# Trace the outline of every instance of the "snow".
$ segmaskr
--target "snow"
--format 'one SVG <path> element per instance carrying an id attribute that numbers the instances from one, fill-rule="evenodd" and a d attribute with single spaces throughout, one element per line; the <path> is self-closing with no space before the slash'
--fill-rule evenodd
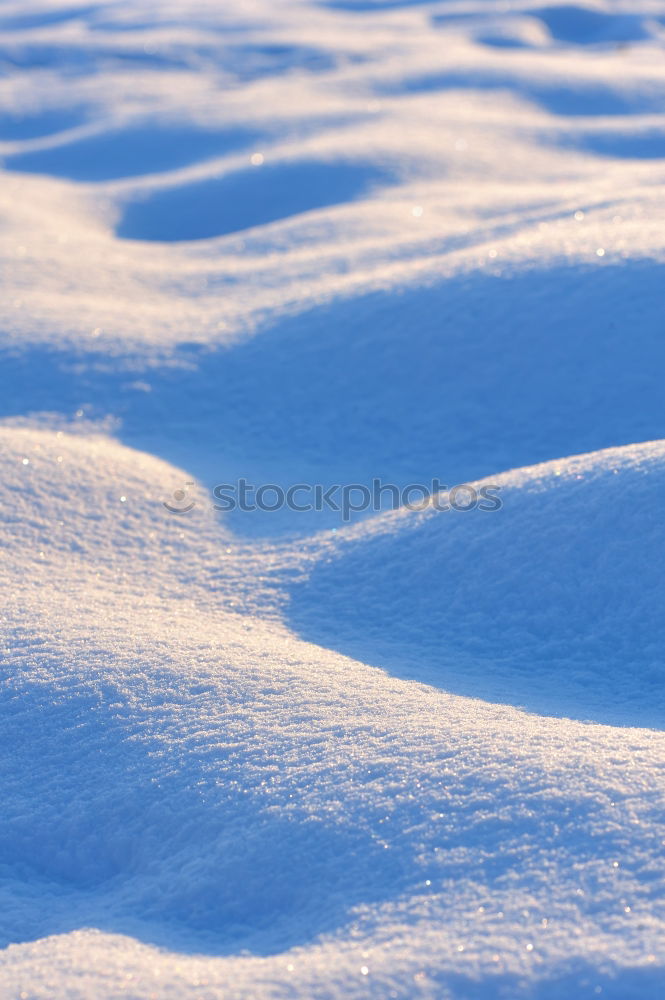
<path id="1" fill-rule="evenodd" d="M 472 1000 L 653 999 L 665 990 L 663 658 L 665 431 L 661 308 L 665 3 L 658 0 L 547 5 L 531 0 L 296 0 L 28 2 L 0 4 L 0 128 L 3 318 L 0 340 L 0 584 L 2 588 L 0 774 L 0 996 L 15 999 L 282 998 Z M 242 476 L 255 484 L 441 484 L 440 505 L 458 483 L 495 490 L 501 509 L 358 511 L 347 525 L 338 511 L 217 512 L 212 489 Z M 172 501 L 194 507 L 180 516 L 164 509 Z"/>
<path id="2" fill-rule="evenodd" d="M 297 587 L 289 615 L 305 636 L 371 663 L 384 664 L 460 693 L 521 705 L 544 714 L 662 728 L 663 628 L 661 570 L 653 555 L 665 546 L 659 500 L 665 488 L 665 444 L 659 442 L 605 451 L 510 472 L 491 478 L 492 493 L 503 505 L 497 512 L 492 502 L 464 511 L 472 494 L 457 491 L 446 511 L 446 493 L 423 513 L 401 510 L 327 540 L 305 584 Z"/>

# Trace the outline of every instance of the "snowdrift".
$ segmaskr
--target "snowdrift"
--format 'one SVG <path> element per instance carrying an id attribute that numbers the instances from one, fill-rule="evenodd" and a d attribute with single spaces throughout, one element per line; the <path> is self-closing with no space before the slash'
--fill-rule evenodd
<path id="1" fill-rule="evenodd" d="M 401 510 L 337 535 L 337 542 L 326 544 L 305 585 L 295 590 L 290 616 L 302 635 L 365 661 L 388 665 L 453 691 L 521 704 L 540 712 L 629 724 L 662 726 L 662 646 L 665 639 L 661 561 L 665 538 L 660 506 L 665 484 L 665 443 L 654 442 L 565 459 L 503 474 L 475 485 L 476 496 L 485 485 L 503 504 L 498 511 L 462 489 L 455 509 L 443 494 L 424 512 Z"/>
<path id="2" fill-rule="evenodd" d="M 0 5 L 0 384 L 0 997 L 43 1000 L 648 1000 L 665 994 L 662 501 L 665 454 L 662 203 L 665 190 L 665 2 L 658 0 L 547 4 L 533 0 L 86 0 L 4 0 Z M 243 477 L 257 484 L 441 483 L 499 487 L 500 510 L 383 512 L 353 523 L 286 510 L 256 517 L 213 511 L 211 487 Z"/>
<path id="3" fill-rule="evenodd" d="M 663 737 L 644 729 L 586 725 L 448 694 L 437 684 L 418 684 L 298 640 L 276 614 L 296 576 L 307 572 L 316 550 L 257 552 L 224 535 L 201 504 L 196 518 L 174 517 L 158 501 L 181 471 L 103 438 L 5 427 L 0 434 L 1 581 L 6 594 L 0 743 L 2 951 L 2 980 L 8 996 L 30 989 L 37 997 L 183 996 L 206 989 L 211 996 L 266 994 L 411 996 L 414 982 L 429 996 L 508 998 L 525 991 L 548 999 L 587 982 L 615 999 L 657 989 L 663 974 L 656 955 L 664 927 L 651 906 L 664 829 L 659 770 Z M 410 541 L 431 532 L 430 548 L 443 551 L 442 522 L 397 514 L 351 531 L 348 550 L 385 546 L 385 561 L 415 568 Z M 579 473 L 598 485 L 613 468 L 639 484 L 660 468 L 663 448 L 656 444 L 563 463 L 564 487 L 582 505 Z M 515 503 L 547 495 L 553 469 L 549 467 L 505 477 Z M 329 592 L 316 599 L 323 618 Z M 361 600 L 360 580 L 346 591 Z"/>

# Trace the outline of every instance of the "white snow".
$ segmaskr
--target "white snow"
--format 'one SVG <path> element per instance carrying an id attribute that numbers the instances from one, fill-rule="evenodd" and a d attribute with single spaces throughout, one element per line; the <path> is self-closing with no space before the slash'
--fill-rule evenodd
<path id="1" fill-rule="evenodd" d="M 10 1000 L 284 998 L 408 1000 L 653 1000 L 665 991 L 664 613 L 665 355 L 661 301 L 665 172 L 665 1 L 542 4 L 531 0 L 171 0 L 0 3 L 0 185 L 3 323 L 0 335 L 0 584 L 2 588 L 0 772 L 0 997 Z M 244 477 L 254 484 L 470 483 L 497 488 L 503 505 L 496 511 L 385 510 L 344 525 L 340 513 L 214 511 L 212 487 Z M 189 513 L 171 514 L 162 505 L 184 489 Z"/>

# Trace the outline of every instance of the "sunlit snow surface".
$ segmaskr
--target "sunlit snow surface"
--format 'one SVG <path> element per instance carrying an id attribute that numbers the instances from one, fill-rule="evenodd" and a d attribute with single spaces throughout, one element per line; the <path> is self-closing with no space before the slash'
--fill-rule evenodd
<path id="1" fill-rule="evenodd" d="M 2 586 L 0 768 L 0 998 L 88 1000 L 319 998 L 339 1000 L 654 1000 L 665 993 L 665 662 L 665 353 L 663 211 L 665 188 L 665 1 L 545 4 L 528 0 L 153 0 L 39 3 L 0 1 L 0 230 L 3 321 L 0 336 L 0 579 Z M 333 514 L 215 512 L 211 488 L 242 476 L 256 484 L 479 482 L 500 487 L 501 511 L 389 511 L 345 525 Z M 187 483 L 182 516 L 163 508 Z"/>

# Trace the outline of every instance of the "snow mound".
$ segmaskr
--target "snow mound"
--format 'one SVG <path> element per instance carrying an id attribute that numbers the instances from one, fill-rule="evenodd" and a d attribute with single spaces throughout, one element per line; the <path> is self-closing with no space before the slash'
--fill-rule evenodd
<path id="1" fill-rule="evenodd" d="M 305 586 L 294 593 L 292 618 L 304 636 L 373 663 L 408 662 L 416 675 L 454 691 L 517 702 L 546 713 L 661 726 L 665 720 L 662 702 L 665 587 L 660 567 L 665 556 L 665 528 L 660 511 L 665 482 L 665 442 L 655 442 L 561 460 L 493 477 L 489 483 L 503 504 L 498 511 L 480 498 L 475 509 L 419 512 L 401 510 L 339 536 L 339 542 L 328 545 Z M 464 492 L 453 497 L 459 507 L 471 505 L 474 495 Z"/>
<path id="2" fill-rule="evenodd" d="M 279 645 L 256 625 L 258 639 L 247 643 L 246 626 L 211 593 L 211 578 L 236 570 L 251 575 L 251 560 L 237 558 L 203 510 L 195 520 L 169 515 L 160 501 L 179 471 L 106 440 L 13 429 L 0 429 L 2 569 L 6 647 L 0 668 L 0 706 L 3 718 L 0 775 L 5 821 L 0 839 L 2 860 L 0 946 L 90 925 L 110 931 L 130 931 L 146 941 L 219 954 L 249 948 L 260 955 L 282 950 L 333 928 L 353 905 L 381 896 L 399 874 L 399 866 L 373 834 L 341 815 L 323 821 L 320 802 L 303 811 L 287 792 L 280 808 L 263 793 L 273 766 L 274 743 L 289 717 L 270 706 L 271 664 L 264 660 L 269 649 L 279 658 Z M 298 734 L 308 732 L 307 713 Z"/>
<path id="3" fill-rule="evenodd" d="M 297 639 L 270 614 L 267 599 L 254 614 L 243 598 L 260 599 L 262 578 L 279 553 L 242 549 L 201 513 L 194 520 L 169 514 L 158 501 L 180 470 L 104 439 L 5 427 L 0 433 L 0 544 L 7 556 L 0 566 L 5 605 L 0 685 L 0 796 L 3 803 L 0 884 L 3 995 L 81 998 L 226 997 L 230 981 L 239 1000 L 260 996 L 413 997 L 412 983 L 424 983 L 423 997 L 499 1000 L 521 996 L 585 995 L 589 983 L 617 1000 L 658 988 L 664 971 L 655 956 L 664 924 L 652 901 L 653 879 L 665 834 L 659 772 L 663 737 L 647 730 L 613 729 L 530 715 L 402 680 Z M 296 549 L 280 557 L 308 561 L 312 554 Z M 285 564 L 272 570 L 285 584 L 291 576 Z M 648 931 L 632 912 L 648 914 Z"/>

